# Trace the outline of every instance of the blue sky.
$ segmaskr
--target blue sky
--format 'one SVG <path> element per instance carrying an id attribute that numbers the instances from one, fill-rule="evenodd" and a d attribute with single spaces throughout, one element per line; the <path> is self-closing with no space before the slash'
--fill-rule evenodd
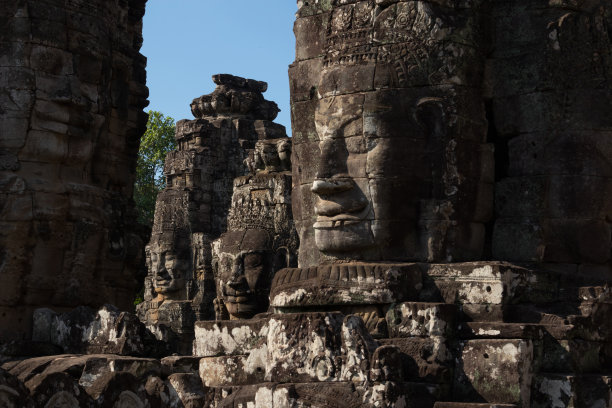
<path id="1" fill-rule="evenodd" d="M 176 119 L 193 119 L 189 106 L 193 99 L 214 90 L 214 84 L 211 80 L 212 74 L 227 73 L 268 82 L 268 90 L 264 95 L 266 99 L 275 101 L 281 109 L 276 121 L 286 126 L 289 135 L 291 131 L 290 124 L 288 66 L 294 59 L 295 39 L 292 31 L 295 12 L 297 8 L 295 0 L 268 0 L 262 1 L 240 0 L 148 0 L 143 28 L 144 44 L 140 52 L 148 58 L 147 73 L 147 84 L 150 90 L 150 106 L 146 109 L 157 110 Z"/>

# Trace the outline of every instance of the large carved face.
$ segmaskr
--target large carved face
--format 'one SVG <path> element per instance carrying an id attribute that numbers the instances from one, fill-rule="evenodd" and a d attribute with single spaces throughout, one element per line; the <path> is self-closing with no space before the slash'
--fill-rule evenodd
<path id="1" fill-rule="evenodd" d="M 152 280 L 154 291 L 165 295 L 174 294 L 185 289 L 187 278 L 191 264 L 189 256 L 176 249 L 173 244 L 162 242 L 160 243 L 151 243 L 147 249 L 149 253 L 150 261 L 150 273 Z"/>
<path id="2" fill-rule="evenodd" d="M 217 285 L 218 296 L 222 298 L 229 314 L 232 319 L 249 318 L 258 313 L 263 312 L 267 309 L 270 284 L 274 272 L 273 254 L 271 246 L 271 240 L 267 232 L 262 230 L 249 230 L 245 231 L 234 231 L 226 233 L 215 244 L 215 257 L 213 264 Z"/>
<path id="3" fill-rule="evenodd" d="M 323 253 L 340 256 L 344 254 L 365 259 L 421 258 L 419 216 L 422 204 L 434 196 L 432 179 L 442 178 L 441 169 L 431 153 L 437 151 L 442 153 L 444 126 L 442 102 L 438 99 L 425 97 L 426 93 L 422 90 L 396 89 L 357 95 L 326 96 L 320 100 L 315 113 L 315 123 L 319 141 L 319 152 L 315 177 L 310 190 L 316 195 L 314 206 L 316 221 L 314 225 L 316 246 Z"/>
<path id="4" fill-rule="evenodd" d="M 319 60 L 298 58 L 291 68 L 293 123 L 293 208 L 300 239 L 300 267 L 336 260 L 419 260 L 433 262 L 476 259 L 480 256 L 492 200 L 491 180 L 482 180 L 481 171 L 490 159 L 482 145 L 486 136 L 486 124 L 481 92 L 482 74 L 474 48 L 462 39 L 475 38 L 471 20 L 458 18 L 436 2 L 417 1 L 409 2 L 363 0 L 358 2 L 336 2 L 324 23 L 297 24 L 297 38 L 309 38 L 310 31 L 318 30 L 326 39 L 317 50 L 322 55 Z"/>

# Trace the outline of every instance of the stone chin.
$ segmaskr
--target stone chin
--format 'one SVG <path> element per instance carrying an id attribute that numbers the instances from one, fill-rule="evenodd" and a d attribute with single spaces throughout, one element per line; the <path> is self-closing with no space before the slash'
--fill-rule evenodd
<path id="1" fill-rule="evenodd" d="M 251 302 L 245 303 L 235 303 L 226 301 L 225 305 L 229 314 L 234 317 L 239 318 L 250 318 L 259 312 L 260 307 L 255 303 Z"/>
<path id="2" fill-rule="evenodd" d="M 176 280 L 160 282 L 153 281 L 154 288 L 156 293 L 167 294 L 179 291 L 185 286 L 184 280 L 180 279 L 174 279 Z"/>
<path id="3" fill-rule="evenodd" d="M 340 253 L 371 248 L 375 246 L 374 240 L 370 226 L 370 221 L 366 220 L 356 222 L 341 222 L 340 226 L 337 222 L 333 224 L 328 222 L 324 223 L 317 222 L 314 227 L 315 231 L 315 244 L 320 251 L 326 253 Z"/>

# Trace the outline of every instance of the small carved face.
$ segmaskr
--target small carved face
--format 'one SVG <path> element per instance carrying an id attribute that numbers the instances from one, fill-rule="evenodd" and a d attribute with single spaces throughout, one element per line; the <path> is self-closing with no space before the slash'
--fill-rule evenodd
<path id="1" fill-rule="evenodd" d="M 185 288 L 187 274 L 190 264 L 189 260 L 179 256 L 175 250 L 169 245 L 162 245 L 157 247 L 153 246 L 149 247 L 150 255 L 150 272 L 152 275 L 153 287 L 155 292 L 165 294 L 178 291 Z"/>
<path id="2" fill-rule="evenodd" d="M 257 251 L 243 251 L 238 254 L 221 253 L 218 264 L 219 289 L 230 316 L 237 318 L 249 318 L 261 310 L 266 303 L 266 299 L 261 296 L 267 296 L 266 285 L 268 272 L 266 266 L 266 260 L 267 254 Z"/>
<path id="3" fill-rule="evenodd" d="M 213 245 L 214 256 L 213 267 L 217 284 L 217 294 L 223 300 L 231 319 L 248 318 L 267 309 L 271 278 L 275 271 L 270 237 L 265 230 L 247 230 L 245 231 L 234 231 L 226 233 Z"/>
<path id="4" fill-rule="evenodd" d="M 280 162 L 279 153 L 276 144 L 268 143 L 261 143 L 257 145 L 258 152 L 263 162 L 263 166 L 265 170 L 276 171 L 280 169 Z"/>

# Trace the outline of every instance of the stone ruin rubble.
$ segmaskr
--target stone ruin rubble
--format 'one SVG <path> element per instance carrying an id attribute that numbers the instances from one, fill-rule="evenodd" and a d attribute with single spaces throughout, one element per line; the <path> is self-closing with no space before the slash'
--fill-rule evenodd
<path id="1" fill-rule="evenodd" d="M 612 8 L 603 1 L 545 0 L 503 2 L 479 0 L 319 0 L 298 2 L 295 61 L 290 68 L 293 137 L 288 139 L 282 126 L 272 123 L 279 108 L 263 98 L 266 83 L 227 75 L 215 75 L 216 91 L 192 101 L 194 120 L 177 122 L 178 148 L 165 159 L 166 188 L 158 197 L 152 236 L 146 250 L 145 300 L 134 315 L 111 306 L 65 310 L 38 309 L 33 316 L 33 334 L 27 341 L 7 343 L 0 348 L 0 403 L 10 407 L 250 407 L 579 408 L 612 407 L 612 248 L 611 135 Z"/>

